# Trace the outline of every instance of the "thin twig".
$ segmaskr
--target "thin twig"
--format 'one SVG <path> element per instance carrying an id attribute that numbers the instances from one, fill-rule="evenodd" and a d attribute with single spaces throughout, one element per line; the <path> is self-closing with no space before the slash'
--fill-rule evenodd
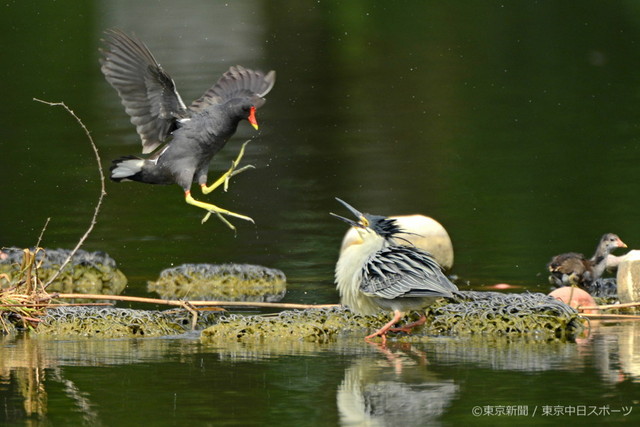
<path id="1" fill-rule="evenodd" d="M 63 293 L 58 294 L 52 294 L 51 297 L 57 299 L 79 299 L 77 298 L 86 299 L 111 300 L 120 301 L 134 302 L 166 305 L 183 307 L 184 308 L 187 301 L 173 300 L 167 300 L 151 298 L 115 295 L 93 294 Z"/>
<path id="2" fill-rule="evenodd" d="M 617 319 L 640 320 L 640 315 L 635 315 L 613 314 L 598 314 L 580 313 L 580 316 L 586 317 L 592 319 Z"/>
<path id="3" fill-rule="evenodd" d="M 112 306 L 115 304 L 106 302 L 108 303 L 48 303 L 16 304 L 0 304 L 0 307 L 16 307 L 39 308 L 65 307 L 70 306 Z"/>
<path id="4" fill-rule="evenodd" d="M 48 217 L 41 231 L 34 249 L 36 255 L 38 251 L 39 251 L 41 242 L 43 238 L 45 232 L 50 221 L 51 217 Z M 34 269 L 36 285 L 36 288 L 39 283 L 42 287 L 42 284 L 39 278 L 39 269 L 36 264 L 38 262 L 37 261 L 34 254 L 33 264 L 36 265 Z M 42 290 L 43 292 L 47 292 L 46 291 L 43 286 Z"/>
<path id="5" fill-rule="evenodd" d="M 48 217 L 41 231 L 36 244 L 35 249 L 39 248 L 44 234 L 46 230 L 51 218 L 49 217 Z"/>
<path id="6" fill-rule="evenodd" d="M 34 98 L 32 100 L 51 106 L 61 106 L 75 119 L 84 131 L 89 141 L 94 152 L 98 167 L 100 177 L 101 189 L 100 195 L 94 210 L 94 213 L 88 228 L 77 244 L 57 271 L 48 281 L 43 287 L 45 289 L 56 280 L 66 266 L 71 260 L 77 251 L 88 237 L 96 224 L 98 215 L 105 195 L 106 195 L 105 183 L 105 179 L 101 163 L 101 159 L 97 148 L 89 131 L 79 117 L 63 102 L 50 102 Z"/>
<path id="7" fill-rule="evenodd" d="M 58 294 L 52 294 L 52 298 L 72 299 L 76 298 L 91 299 L 98 299 L 123 301 L 158 304 L 184 307 L 184 304 L 187 303 L 195 307 L 207 306 L 244 307 L 276 308 L 295 309 L 324 308 L 330 308 L 339 306 L 334 304 L 315 305 L 309 304 L 280 303 L 258 302 L 222 301 L 193 301 L 167 300 L 151 298 L 115 295 L 85 294 L 62 293 Z"/>
<path id="8" fill-rule="evenodd" d="M 198 312 L 196 308 L 191 304 L 187 301 L 182 301 L 183 303 L 182 305 L 184 309 L 188 311 L 192 316 L 192 322 L 191 327 L 192 325 L 192 330 L 195 330 L 197 325 L 198 316 Z"/>
<path id="9" fill-rule="evenodd" d="M 595 310 L 612 309 L 623 308 L 627 308 L 640 306 L 640 302 L 633 302 L 631 303 L 618 304 L 614 304 L 595 306 L 590 306 L 580 307 L 581 309 L 588 310 L 588 309 Z"/>

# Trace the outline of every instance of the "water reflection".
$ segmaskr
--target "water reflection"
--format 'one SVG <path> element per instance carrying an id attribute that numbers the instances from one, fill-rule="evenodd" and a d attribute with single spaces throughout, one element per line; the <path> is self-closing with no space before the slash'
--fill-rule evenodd
<path id="1" fill-rule="evenodd" d="M 60 416 L 75 417 L 79 423 L 94 425 L 107 422 L 109 415 L 99 409 L 123 398 L 135 405 L 143 398 L 151 414 L 159 409 L 150 396 L 172 392 L 184 402 L 199 402 L 201 393 L 217 395 L 216 400 L 200 402 L 207 417 L 240 400 L 257 402 L 255 410 L 244 415 L 250 419 L 277 405 L 279 410 L 293 412 L 300 418 L 303 405 L 314 406 L 330 389 L 335 395 L 334 406 L 326 401 L 322 412 L 335 412 L 336 421 L 344 425 L 419 425 L 437 423 L 470 395 L 475 403 L 480 397 L 473 392 L 474 388 L 505 388 L 502 372 L 521 373 L 532 388 L 553 387 L 556 397 L 565 395 L 568 386 L 558 372 L 597 389 L 606 388 L 606 396 L 616 395 L 617 388 L 640 384 L 640 326 L 639 322 L 611 324 L 592 323 L 591 334 L 575 343 L 526 339 L 466 339 L 435 337 L 425 343 L 414 344 L 390 342 L 387 347 L 365 343 L 358 339 L 324 345 L 284 340 L 262 343 L 230 343 L 221 347 L 200 344 L 195 335 L 160 339 L 51 341 L 24 337 L 4 337 L 0 343 L 0 397 L 4 402 L 4 421 L 27 419 L 46 421 Z M 301 408 L 292 408 L 270 398 L 271 393 L 293 393 Z M 226 383 L 229 399 L 213 390 L 200 386 Z M 191 403 L 185 407 L 175 406 L 174 413 L 193 409 Z M 248 382 L 261 384 L 258 388 L 239 385 Z M 548 378 L 558 377 L 558 383 L 550 386 Z M 626 405 L 633 397 L 619 395 Z M 143 411 L 139 417 L 152 416 Z"/>
<path id="2" fill-rule="evenodd" d="M 337 405 L 342 426 L 382 426 L 413 425 L 433 425 L 445 411 L 457 394 L 459 387 L 452 379 L 442 378 L 428 369 L 426 353 L 410 345 L 392 345 L 385 347 L 377 346 L 378 354 L 359 357 L 346 369 L 344 379 L 338 387 L 337 396 Z"/>
<path id="3" fill-rule="evenodd" d="M 595 366 L 603 382 L 613 385 L 629 380 L 640 383 L 640 334 L 640 322 L 635 321 L 621 323 L 613 322 L 591 321 L 591 333 L 587 338 L 578 340 L 578 349 L 581 357 Z"/>
<path id="4" fill-rule="evenodd" d="M 100 425 L 96 402 L 92 402 L 91 393 L 83 390 L 65 375 L 65 367 L 74 366 L 95 367 L 113 365 L 124 365 L 143 362 L 149 359 L 158 360 L 157 357 L 175 353 L 176 345 L 182 341 L 165 339 L 125 340 L 110 340 L 50 341 L 24 336 L 22 337 L 4 337 L 0 343 L 0 396 L 4 396 L 11 404 L 5 406 L 5 422 L 25 418 L 44 421 L 47 417 L 49 402 L 49 390 L 53 389 L 55 400 L 62 400 L 81 416 L 83 422 L 87 425 Z"/>

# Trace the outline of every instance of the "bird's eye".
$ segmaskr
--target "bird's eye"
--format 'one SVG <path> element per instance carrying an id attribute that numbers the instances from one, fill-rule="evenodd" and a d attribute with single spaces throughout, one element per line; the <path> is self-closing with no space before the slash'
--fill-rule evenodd
<path id="1" fill-rule="evenodd" d="M 361 225 L 364 227 L 369 227 L 369 222 L 365 217 L 361 217 L 360 220 Z"/>

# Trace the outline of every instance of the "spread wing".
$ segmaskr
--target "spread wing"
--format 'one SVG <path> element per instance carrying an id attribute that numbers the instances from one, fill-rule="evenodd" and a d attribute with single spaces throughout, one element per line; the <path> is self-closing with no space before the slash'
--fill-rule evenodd
<path id="1" fill-rule="evenodd" d="M 200 111 L 211 105 L 220 104 L 224 103 L 232 99 L 241 98 L 251 99 L 253 105 L 257 108 L 261 107 L 265 101 L 262 97 L 269 93 L 275 82 L 275 71 L 270 71 L 266 75 L 260 71 L 256 71 L 237 65 L 229 68 L 217 82 L 216 84 L 209 89 L 198 99 L 193 102 L 188 108 L 193 111 Z"/>
<path id="2" fill-rule="evenodd" d="M 109 39 L 105 40 L 105 49 L 101 49 L 101 69 L 107 81 L 115 88 L 119 95 L 127 113 L 141 138 L 143 147 L 142 153 L 148 153 L 164 143 L 171 131 L 175 130 L 177 120 L 181 117 L 185 116 L 186 108 L 176 89 L 175 83 L 157 62 L 145 44 L 134 36 L 130 36 L 117 29 L 112 29 L 105 32 Z"/>
<path id="3" fill-rule="evenodd" d="M 458 291 L 456 286 L 448 280 L 435 260 L 430 254 L 414 247 L 396 246 L 391 246 L 376 252 L 368 261 L 365 266 L 361 286 L 361 290 L 368 295 L 389 299 L 393 299 L 401 297 L 453 297 L 453 292 Z"/>

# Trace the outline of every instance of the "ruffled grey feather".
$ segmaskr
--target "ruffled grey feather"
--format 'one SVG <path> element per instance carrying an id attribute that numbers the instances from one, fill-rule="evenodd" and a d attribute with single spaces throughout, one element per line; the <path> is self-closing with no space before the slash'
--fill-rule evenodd
<path id="1" fill-rule="evenodd" d="M 360 286 L 361 291 L 367 295 L 389 299 L 393 299 L 405 297 L 452 297 L 457 288 L 443 274 L 440 267 L 431 255 L 415 247 L 395 246 L 388 246 L 373 254 L 363 267 L 363 274 Z"/>

